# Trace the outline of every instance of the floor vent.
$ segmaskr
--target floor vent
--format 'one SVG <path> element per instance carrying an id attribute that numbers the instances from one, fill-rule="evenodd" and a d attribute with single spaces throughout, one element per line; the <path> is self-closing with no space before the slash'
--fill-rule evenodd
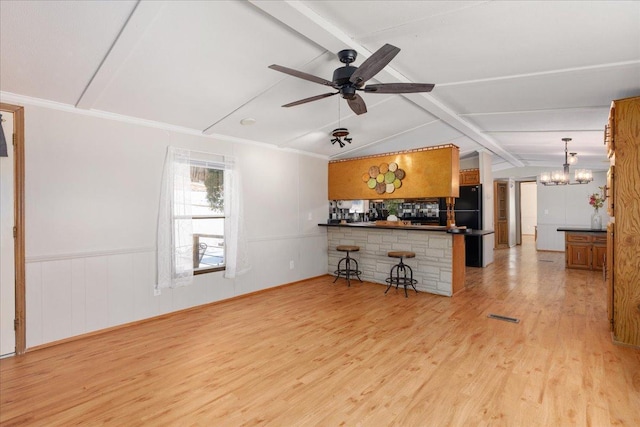
<path id="1" fill-rule="evenodd" d="M 499 320 L 501 320 L 514 323 L 519 323 L 520 321 L 519 319 L 510 317 L 493 314 L 489 314 L 488 317 L 491 318 Z"/>
<path id="2" fill-rule="evenodd" d="M 541 259 L 537 261 L 541 262 L 554 262 L 553 260 L 549 260 L 548 260 Z"/>

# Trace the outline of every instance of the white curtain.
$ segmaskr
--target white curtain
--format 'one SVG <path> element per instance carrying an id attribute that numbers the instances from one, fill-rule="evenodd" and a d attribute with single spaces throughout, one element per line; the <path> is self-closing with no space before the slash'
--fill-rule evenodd
<path id="1" fill-rule="evenodd" d="M 174 147 L 168 147 L 164 168 L 161 193 L 157 235 L 157 281 L 156 288 L 169 288 L 188 285 L 193 281 L 193 239 L 191 205 L 190 151 Z"/>
<path id="2" fill-rule="evenodd" d="M 243 224 L 244 220 L 243 215 L 242 190 L 240 174 L 235 159 L 229 157 L 225 157 L 224 183 L 225 245 L 225 264 L 226 264 L 224 277 L 230 279 L 247 272 L 250 268 L 247 246 L 244 236 Z"/>

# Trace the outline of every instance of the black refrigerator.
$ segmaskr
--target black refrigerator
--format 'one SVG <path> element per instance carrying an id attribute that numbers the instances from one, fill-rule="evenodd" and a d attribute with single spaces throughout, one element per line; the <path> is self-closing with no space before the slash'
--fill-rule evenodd
<path id="1" fill-rule="evenodd" d="M 479 230 L 482 229 L 482 185 L 477 185 L 473 186 L 459 186 L 459 198 L 456 198 L 454 208 L 455 222 L 456 226 L 465 226 L 469 229 Z M 482 236 L 465 236 L 466 266 L 482 267 L 483 263 L 483 243 Z M 446 199 L 440 199 L 440 225 L 446 225 Z"/>

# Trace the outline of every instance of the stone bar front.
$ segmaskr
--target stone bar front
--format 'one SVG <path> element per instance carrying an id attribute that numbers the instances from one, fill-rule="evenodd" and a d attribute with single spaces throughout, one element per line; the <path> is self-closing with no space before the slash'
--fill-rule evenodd
<path id="1" fill-rule="evenodd" d="M 361 250 L 350 255 L 358 261 L 362 280 L 386 285 L 385 279 L 388 277 L 391 267 L 400 261 L 395 258 L 389 258 L 386 254 L 390 251 L 405 250 L 415 252 L 417 257 L 403 260 L 413 269 L 414 277 L 417 281 L 416 288 L 420 291 L 447 296 L 451 296 L 464 287 L 465 277 L 465 243 L 463 234 L 447 232 L 446 227 L 428 226 L 377 226 L 372 223 L 354 223 L 350 224 L 318 224 L 327 227 L 328 245 L 328 273 L 332 275 L 337 268 L 338 262 L 345 254 L 335 250 L 338 245 L 357 245 Z"/>

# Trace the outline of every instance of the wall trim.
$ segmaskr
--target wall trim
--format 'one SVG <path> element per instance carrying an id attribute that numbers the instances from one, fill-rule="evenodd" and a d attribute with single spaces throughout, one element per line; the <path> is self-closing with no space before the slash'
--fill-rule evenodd
<path id="1" fill-rule="evenodd" d="M 120 255 L 140 253 L 155 252 L 157 247 L 146 247 L 130 248 L 81 252 L 57 254 L 39 255 L 30 256 L 26 257 L 26 263 L 46 262 L 84 258 L 98 257 Z M 273 241 L 292 240 L 310 238 L 323 238 L 327 235 L 323 233 L 308 233 L 304 234 L 275 236 L 267 236 L 247 239 L 248 243 L 268 241 Z"/>
<path id="2" fill-rule="evenodd" d="M 139 248 L 133 248 L 109 250 L 82 252 L 62 254 L 40 255 L 26 257 L 26 263 L 45 262 L 86 258 L 119 255 L 139 253 L 152 252 L 156 251 L 156 247 L 141 247 Z"/>

